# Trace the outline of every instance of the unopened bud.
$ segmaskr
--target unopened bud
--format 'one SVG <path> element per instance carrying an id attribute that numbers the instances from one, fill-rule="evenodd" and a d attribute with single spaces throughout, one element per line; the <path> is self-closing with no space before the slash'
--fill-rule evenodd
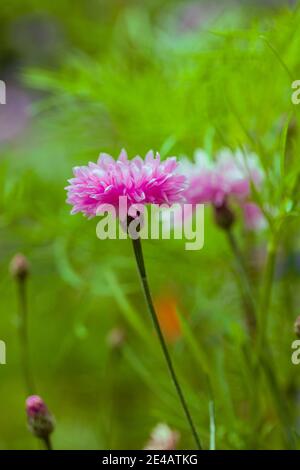
<path id="1" fill-rule="evenodd" d="M 225 202 L 223 205 L 219 206 L 214 206 L 214 212 L 216 224 L 220 227 L 225 230 L 229 230 L 233 224 L 235 220 L 235 217 L 233 212 L 228 206 Z"/>
<path id="2" fill-rule="evenodd" d="M 114 350 L 119 349 L 122 347 L 125 341 L 126 336 L 124 330 L 116 327 L 111 330 L 108 334 L 106 340 L 107 340 L 107 344 L 110 348 Z"/>
<path id="3" fill-rule="evenodd" d="M 159 423 L 153 430 L 151 434 L 150 438 L 148 442 L 144 448 L 146 450 L 175 450 L 180 437 L 179 433 L 176 431 L 171 429 L 168 425 L 163 423 Z"/>
<path id="4" fill-rule="evenodd" d="M 19 253 L 15 255 L 12 259 L 10 263 L 10 272 L 13 277 L 19 280 L 23 280 L 28 276 L 29 272 L 29 263 L 27 259 L 24 255 Z"/>
<path id="5" fill-rule="evenodd" d="M 297 337 L 298 336 L 300 339 L 300 316 L 298 316 L 294 324 L 294 331 Z"/>
<path id="6" fill-rule="evenodd" d="M 26 411 L 28 420 L 28 424 L 30 432 L 35 436 L 41 439 L 47 439 L 52 432 L 53 432 L 55 423 L 54 418 L 48 409 L 42 398 L 36 395 L 32 395 L 27 398 L 26 403 Z"/>

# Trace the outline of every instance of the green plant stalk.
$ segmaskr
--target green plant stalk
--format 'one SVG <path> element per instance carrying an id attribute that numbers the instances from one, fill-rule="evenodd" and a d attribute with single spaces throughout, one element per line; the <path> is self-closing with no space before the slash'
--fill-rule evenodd
<path id="1" fill-rule="evenodd" d="M 287 445 L 289 449 L 295 449 L 295 439 L 289 427 L 290 413 L 283 398 L 270 361 L 271 355 L 271 351 L 268 344 L 267 337 L 269 312 L 272 295 L 274 275 L 275 271 L 276 259 L 277 250 L 276 250 L 279 233 L 280 232 L 273 234 L 268 246 L 267 258 L 263 284 L 260 298 L 258 314 L 259 314 L 259 331 L 257 341 L 257 359 L 260 363 L 265 374 L 266 379 L 277 410 L 278 416 L 282 424 Z"/>
<path id="2" fill-rule="evenodd" d="M 36 390 L 35 384 L 33 376 L 31 369 L 29 348 L 28 335 L 28 311 L 27 300 L 26 279 L 20 279 L 17 281 L 18 289 L 19 311 L 19 329 L 20 333 L 21 353 L 21 359 L 24 377 L 25 384 L 28 395 L 33 395 Z M 43 442 L 46 450 L 52 450 L 52 445 L 50 435 L 41 439 Z"/>
<path id="3" fill-rule="evenodd" d="M 29 345 L 28 340 L 28 315 L 27 298 L 26 283 L 26 279 L 19 279 L 17 282 L 18 291 L 19 311 L 19 327 L 21 350 L 21 360 L 24 377 L 25 384 L 28 395 L 31 395 L 35 393 L 35 385 L 33 377 L 31 370 L 30 361 Z"/>
<path id="4" fill-rule="evenodd" d="M 271 351 L 269 351 L 261 355 L 261 364 L 264 371 L 272 398 L 277 409 L 278 416 L 281 422 L 283 429 L 283 435 L 288 449 L 293 450 L 297 449 L 296 439 L 294 434 L 290 427 L 291 415 L 289 407 L 287 403 L 282 396 L 280 388 L 275 374 L 271 366 L 270 362 Z"/>
<path id="5" fill-rule="evenodd" d="M 242 293 L 243 298 L 245 302 L 246 308 L 248 307 L 247 318 L 246 318 L 249 329 L 252 334 L 256 333 L 257 312 L 257 308 L 249 281 L 245 264 L 243 257 L 233 232 L 231 229 L 226 231 L 227 238 L 235 259 L 238 272 L 240 278 L 240 282 Z"/>
<path id="6" fill-rule="evenodd" d="M 268 320 L 268 312 L 270 304 L 276 256 L 275 244 L 273 242 L 269 244 L 267 262 L 259 305 L 257 306 L 254 300 L 248 278 L 244 260 L 232 231 L 227 231 L 228 240 L 235 257 L 240 277 L 241 285 L 247 304 L 251 308 L 250 313 L 251 317 L 254 321 L 254 339 L 258 347 L 257 358 L 260 362 L 264 371 L 266 372 L 266 365 L 270 359 L 263 353 Z M 275 393 L 274 384 L 274 375 L 272 371 L 273 378 L 272 382 L 270 372 L 272 369 L 270 365 L 268 366 L 269 373 L 265 373 L 265 376 L 278 413 L 279 418 L 283 426 L 287 443 L 290 449 L 293 446 L 292 441 L 291 434 L 288 428 L 288 419 L 285 415 L 285 411 L 278 397 L 281 393 L 277 387 L 277 394 Z M 257 370 L 255 366 L 253 370 L 250 362 L 246 361 L 246 371 L 251 375 L 251 380 L 256 377 Z M 256 397 L 254 396 L 253 406 L 257 409 L 259 405 Z"/>
<path id="7" fill-rule="evenodd" d="M 170 375 L 186 417 L 188 423 L 197 446 L 198 450 L 202 450 L 202 446 L 195 426 L 192 419 L 189 409 L 177 377 L 163 334 L 161 330 L 156 312 L 153 303 L 150 291 L 146 273 L 142 249 L 140 237 L 135 240 L 132 239 L 134 253 L 145 297 L 152 320 L 165 358 Z"/>
<path id="8" fill-rule="evenodd" d="M 48 436 L 44 438 L 43 441 L 45 445 L 46 450 L 53 450 L 53 449 L 50 436 Z"/>
<path id="9" fill-rule="evenodd" d="M 270 242 L 268 246 L 267 260 L 266 265 L 264 277 L 260 299 L 258 312 L 259 328 L 258 340 L 257 345 L 257 357 L 260 358 L 266 339 L 268 324 L 269 311 L 271 298 L 275 267 L 276 257 L 275 236 Z"/>

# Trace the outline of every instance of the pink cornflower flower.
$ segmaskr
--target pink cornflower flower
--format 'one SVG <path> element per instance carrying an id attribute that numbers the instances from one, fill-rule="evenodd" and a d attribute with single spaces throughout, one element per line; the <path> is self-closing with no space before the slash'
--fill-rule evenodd
<path id="1" fill-rule="evenodd" d="M 135 204 L 165 204 L 170 205 L 174 203 L 183 201 L 182 194 L 186 185 L 186 177 L 178 173 L 178 165 L 176 157 L 171 157 L 162 162 L 159 154 L 154 155 L 152 151 L 148 152 L 144 160 L 139 155 L 128 161 L 126 150 L 122 150 L 116 161 L 109 155 L 101 153 L 97 163 L 90 162 L 87 166 L 73 168 L 74 178 L 69 180 L 70 185 L 66 187 L 68 195 L 67 202 L 73 206 L 72 214 L 80 212 L 90 218 L 95 217 L 103 204 L 111 204 L 118 211 L 119 197 L 126 196 L 128 206 Z"/>
<path id="2" fill-rule="evenodd" d="M 187 178 L 178 172 L 178 164 L 175 157 L 168 158 L 162 162 L 158 153 L 154 156 L 152 151 L 148 152 L 144 160 L 139 155 L 129 161 L 126 153 L 123 149 L 117 160 L 106 154 L 100 154 L 97 163 L 90 163 L 86 166 L 74 168 L 74 177 L 69 181 L 67 202 L 73 206 L 72 213 L 82 212 L 87 217 L 91 218 L 103 212 L 111 212 L 118 215 L 122 224 L 125 222 L 126 229 L 131 236 L 131 222 L 137 222 L 133 219 L 131 210 L 141 213 L 146 204 L 150 204 L 171 206 L 176 203 L 184 202 L 183 193 L 186 187 Z M 173 364 L 155 309 L 148 283 L 141 242 L 140 230 L 143 222 L 139 220 L 138 228 L 133 230 L 132 243 L 134 256 L 148 308 L 166 363 L 176 393 L 198 449 L 203 449 Z M 124 196 L 127 209 L 125 215 L 122 207 Z M 167 441 L 167 445 L 173 445 L 172 442 Z M 166 449 L 171 447 L 161 447 Z"/>
<path id="3" fill-rule="evenodd" d="M 250 200 L 251 196 L 251 184 L 258 188 L 261 186 L 264 175 L 258 163 L 258 157 L 254 154 L 249 154 L 246 159 L 239 150 L 234 154 L 229 150 L 225 149 L 219 152 L 215 161 L 209 160 L 205 152 L 200 150 L 195 153 L 195 164 L 185 159 L 182 163 L 184 172 L 188 177 L 189 184 L 184 193 L 185 201 L 191 204 L 204 204 L 209 203 L 215 206 L 217 217 L 224 215 L 223 208 L 227 210 L 232 203 L 236 203 L 242 208 L 246 227 L 253 230 L 262 227 L 264 218 L 261 211 L 257 205 Z"/>

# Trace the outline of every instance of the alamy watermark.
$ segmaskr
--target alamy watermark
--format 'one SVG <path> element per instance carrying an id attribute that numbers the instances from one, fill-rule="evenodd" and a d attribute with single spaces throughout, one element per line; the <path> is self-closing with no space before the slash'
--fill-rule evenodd
<path id="1" fill-rule="evenodd" d="M 294 105 L 299 105 L 300 103 L 300 80 L 295 80 L 292 84 L 291 86 L 294 91 L 293 92 L 291 96 L 291 100 Z"/>
<path id="2" fill-rule="evenodd" d="M 294 340 L 291 346 L 291 347 L 293 350 L 293 352 L 291 356 L 291 360 L 292 364 L 297 365 L 299 365 L 300 363 L 300 340 Z"/>
<path id="3" fill-rule="evenodd" d="M 6 343 L 4 341 L 0 340 L 0 365 L 5 365 L 6 363 Z"/>
<path id="4" fill-rule="evenodd" d="M 6 85 L 4 81 L 2 80 L 0 80 L 0 104 L 6 104 Z"/>
<path id="5" fill-rule="evenodd" d="M 98 210 L 96 215 L 102 217 L 97 225 L 96 232 L 98 238 L 102 240 L 109 239 L 127 239 L 128 237 L 132 239 L 150 239 L 157 240 L 161 238 L 165 240 L 186 240 L 185 247 L 186 250 L 199 250 L 203 248 L 204 244 L 204 204 L 174 204 L 171 206 L 166 205 L 150 204 L 148 207 L 143 204 L 133 204 L 128 207 L 127 196 L 120 196 L 117 207 L 110 204 L 102 204 Z"/>

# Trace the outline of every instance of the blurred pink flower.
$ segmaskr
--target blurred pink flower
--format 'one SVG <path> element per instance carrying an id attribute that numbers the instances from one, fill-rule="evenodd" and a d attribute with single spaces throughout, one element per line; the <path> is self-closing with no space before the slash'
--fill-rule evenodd
<path id="1" fill-rule="evenodd" d="M 254 203 L 250 202 L 245 202 L 242 207 L 245 223 L 246 228 L 249 230 L 257 230 L 265 228 L 266 224 L 266 220 L 262 212 L 258 206 Z"/>
<path id="2" fill-rule="evenodd" d="M 183 172 L 187 175 L 189 184 L 184 193 L 186 202 L 192 204 L 200 204 L 211 203 L 214 207 L 219 208 L 223 207 L 232 202 L 236 202 L 243 209 L 245 224 L 248 229 L 256 229 L 262 227 L 263 217 L 261 211 L 257 205 L 250 201 L 252 184 L 258 189 L 263 181 L 264 175 L 258 163 L 258 157 L 254 154 L 250 154 L 246 157 L 240 152 L 232 153 L 229 149 L 225 149 L 219 152 L 215 161 L 210 160 L 204 151 L 198 150 L 195 155 L 195 163 L 185 160 L 182 163 Z"/>
<path id="3" fill-rule="evenodd" d="M 11 80 L 8 80 L 6 84 L 6 105 L 0 105 L 0 143 L 12 140 L 16 138 L 24 132 L 30 121 L 30 111 L 31 99 L 28 93 L 18 86 L 13 84 Z"/>
<path id="4" fill-rule="evenodd" d="M 171 429 L 168 425 L 163 423 L 160 423 L 152 430 L 150 438 L 144 449 L 147 450 L 175 450 L 177 444 L 180 436 L 178 432 Z"/>
<path id="5" fill-rule="evenodd" d="M 101 153 L 97 163 L 90 162 L 87 166 L 73 168 L 74 178 L 69 180 L 70 185 L 65 188 L 68 193 L 67 202 L 73 206 L 72 214 L 81 212 L 90 218 L 95 216 L 103 204 L 111 204 L 118 210 L 120 196 L 126 196 L 128 206 L 135 204 L 165 204 L 170 205 L 174 203 L 183 201 L 182 194 L 186 186 L 186 177 L 178 173 L 178 165 L 176 157 L 171 157 L 162 162 L 159 154 L 154 155 L 152 151 L 148 152 L 144 160 L 139 155 L 128 161 L 127 152 L 123 149 L 116 161 L 109 155 Z"/>

